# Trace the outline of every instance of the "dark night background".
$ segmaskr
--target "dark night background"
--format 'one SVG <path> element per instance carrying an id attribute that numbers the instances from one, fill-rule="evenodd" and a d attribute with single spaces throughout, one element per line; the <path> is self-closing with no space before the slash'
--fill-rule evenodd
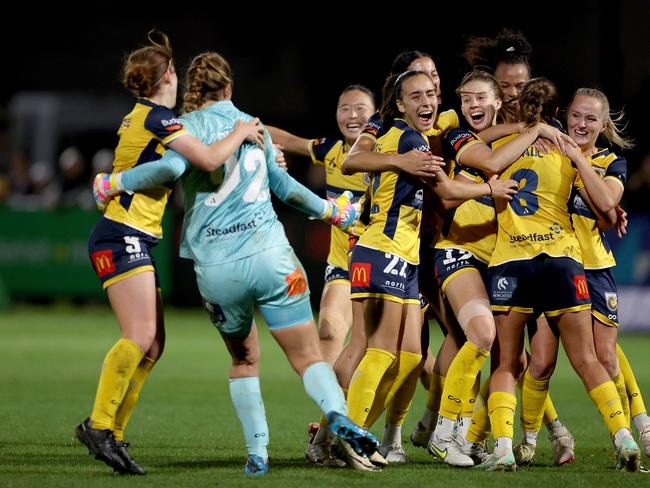
<path id="1" fill-rule="evenodd" d="M 3 69 L 0 96 L 0 116 L 5 132 L 12 132 L 10 103 L 16 94 L 24 91 L 79 93 L 120 105 L 114 123 L 88 137 L 72 131 L 62 133 L 56 152 L 73 143 L 83 151 L 116 145 L 115 133 L 122 115 L 130 109 L 131 100 L 119 82 L 123 56 L 145 43 L 147 31 L 154 26 L 170 35 L 180 81 L 192 56 L 208 49 L 220 52 L 231 64 L 235 73 L 234 104 L 267 122 L 306 137 L 336 136 L 335 109 L 339 92 L 350 83 L 362 83 L 378 93 L 394 56 L 403 50 L 418 49 L 432 54 L 440 73 L 445 104 L 457 105 L 454 90 L 465 69 L 461 56 L 466 39 L 471 35 L 493 36 L 503 27 L 521 29 L 533 46 L 533 75 L 550 77 L 558 86 L 565 103 L 577 87 L 588 86 L 604 89 L 614 110 L 624 106 L 629 120 L 628 132 L 639 145 L 627 154 L 630 174 L 637 172 L 650 147 L 645 134 L 650 130 L 648 92 L 650 88 L 650 2 L 642 0 L 616 2 L 579 0 L 574 2 L 484 2 L 480 4 L 465 2 L 392 3 L 375 9 L 364 6 L 301 3 L 291 9 L 279 4 L 270 9 L 251 5 L 226 7 L 216 1 L 209 6 L 113 4 L 109 7 L 57 7 L 57 11 L 19 7 L 24 13 L 5 18 Z M 322 240 L 327 234 L 321 225 L 304 243 L 310 256 L 298 255 L 308 261 L 322 259 Z M 319 179 L 305 169 L 309 167 L 305 159 L 290 159 L 290 172 L 318 192 Z M 648 213 L 643 191 L 640 197 L 629 191 L 624 202 L 632 211 Z M 304 220 L 289 210 L 288 234 L 303 233 Z M 313 295 L 319 296 L 322 264 L 310 273 Z M 641 189 L 650 188 L 650 175 L 641 184 Z M 69 106 L 70 114 L 82 108 Z"/>

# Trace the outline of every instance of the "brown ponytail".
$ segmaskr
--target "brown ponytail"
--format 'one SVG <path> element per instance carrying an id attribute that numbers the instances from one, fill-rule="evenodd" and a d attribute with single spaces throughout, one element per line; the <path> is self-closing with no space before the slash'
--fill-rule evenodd
<path id="1" fill-rule="evenodd" d="M 187 91 L 184 96 L 183 101 L 183 111 L 186 113 L 199 109 L 206 101 L 218 101 L 224 99 L 224 91 L 227 86 L 234 83 L 232 70 L 229 64 L 222 56 L 215 52 L 205 52 L 195 57 L 192 61 L 187 71 L 186 79 Z"/>
<path id="2" fill-rule="evenodd" d="M 168 37 L 163 32 L 153 30 L 148 33 L 149 45 L 141 48 L 130 53 L 125 62 L 123 69 L 123 85 L 137 97 L 151 97 L 157 92 L 157 86 L 162 79 L 165 73 L 173 63 L 173 55 L 171 45 Z M 154 40 L 155 36 L 158 40 Z"/>

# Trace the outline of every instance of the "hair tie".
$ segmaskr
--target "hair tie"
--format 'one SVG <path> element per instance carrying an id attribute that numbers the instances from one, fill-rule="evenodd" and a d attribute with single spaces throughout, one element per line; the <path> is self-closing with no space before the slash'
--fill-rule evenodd
<path id="1" fill-rule="evenodd" d="M 509 52 L 514 52 L 515 50 L 516 49 L 512 46 L 509 47 L 504 51 Z"/>

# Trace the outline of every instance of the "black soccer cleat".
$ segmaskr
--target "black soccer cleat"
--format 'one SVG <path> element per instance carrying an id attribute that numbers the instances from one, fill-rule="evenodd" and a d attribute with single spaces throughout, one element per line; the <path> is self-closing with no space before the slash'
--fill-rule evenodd
<path id="1" fill-rule="evenodd" d="M 145 475 L 146 471 L 132 458 L 127 449 L 129 445 L 128 443 L 119 441 L 115 441 L 115 443 L 117 450 L 125 464 L 127 468 L 127 473 L 133 475 Z"/>
<path id="2" fill-rule="evenodd" d="M 90 453 L 95 455 L 96 459 L 100 460 L 121 474 L 126 474 L 130 472 L 118 449 L 112 431 L 108 429 L 92 429 L 89 417 L 80 424 L 75 428 L 75 436 L 88 448 Z"/>

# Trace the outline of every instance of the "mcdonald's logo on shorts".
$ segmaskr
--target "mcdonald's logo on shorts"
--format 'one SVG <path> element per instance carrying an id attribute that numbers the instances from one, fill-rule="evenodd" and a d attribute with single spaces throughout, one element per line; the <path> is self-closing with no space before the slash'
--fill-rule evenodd
<path id="1" fill-rule="evenodd" d="M 112 250 L 105 250 L 101 251 L 95 252 L 91 254 L 91 259 L 97 274 L 100 278 L 108 274 L 115 272 L 115 266 L 112 257 Z"/>
<path id="2" fill-rule="evenodd" d="M 581 300 L 587 300 L 590 298 L 587 284 L 585 275 L 578 275 L 574 277 L 574 284 L 576 291 L 576 299 Z"/>
<path id="3" fill-rule="evenodd" d="M 370 284 L 370 276 L 372 267 L 372 263 L 353 263 L 351 273 L 351 287 L 368 287 Z"/>
<path id="4" fill-rule="evenodd" d="M 288 286 L 288 296 L 298 295 L 306 292 L 307 288 L 307 282 L 300 268 L 299 268 L 289 275 L 284 278 Z"/>

